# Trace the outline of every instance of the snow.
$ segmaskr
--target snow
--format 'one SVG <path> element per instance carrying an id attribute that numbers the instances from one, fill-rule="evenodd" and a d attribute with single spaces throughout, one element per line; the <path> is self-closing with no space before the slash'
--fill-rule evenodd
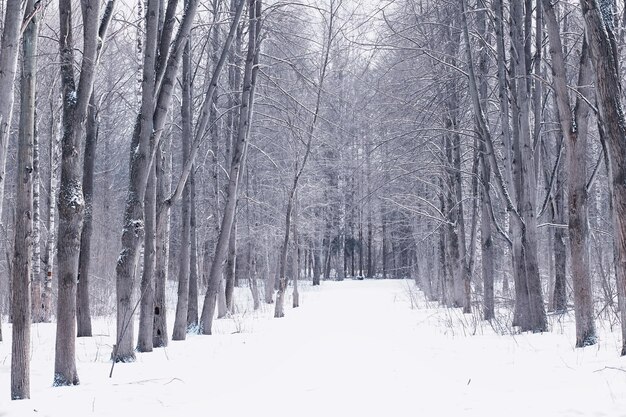
<path id="1" fill-rule="evenodd" d="M 96 337 L 78 339 L 77 351 L 80 387 L 51 388 L 54 356 L 54 325 L 46 324 L 33 325 L 31 400 L 9 402 L 10 340 L 0 343 L 0 394 L 0 416 L 115 416 L 138 415 L 163 416 L 225 415 L 291 416 L 622 416 L 626 414 L 626 361 L 618 356 L 620 345 L 618 335 L 600 323 L 600 343 L 595 346 L 574 350 L 574 328 L 570 317 L 551 317 L 552 333 L 539 334 L 498 335 L 490 325 L 458 311 L 428 305 L 410 281 L 347 281 L 322 283 L 321 287 L 300 286 L 301 308 L 287 308 L 285 319 L 272 319 L 273 306 L 264 305 L 261 312 L 250 312 L 248 289 L 236 289 L 241 312 L 232 318 L 216 320 L 214 336 L 193 336 L 152 353 L 138 354 L 136 363 L 116 365 L 113 378 L 108 379 L 110 352 L 115 332 L 114 317 L 99 319 L 94 323 Z M 4 334 L 10 336 L 10 326 L 4 326 Z"/>

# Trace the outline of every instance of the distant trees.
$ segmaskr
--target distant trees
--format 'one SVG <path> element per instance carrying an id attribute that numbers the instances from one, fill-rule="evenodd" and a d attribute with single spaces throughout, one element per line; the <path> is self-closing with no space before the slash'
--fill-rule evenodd
<path id="1" fill-rule="evenodd" d="M 415 137 L 415 148 L 400 147 L 401 152 L 416 148 L 416 163 L 395 179 L 387 173 L 388 189 L 401 188 L 386 201 L 422 219 L 416 239 L 423 239 L 434 249 L 420 267 L 432 268 L 437 277 L 434 283 L 416 279 L 427 293 L 446 303 L 461 306 L 459 258 L 467 265 L 472 299 L 482 298 L 485 319 L 494 318 L 496 296 L 508 297 L 508 273 L 513 277 L 515 309 L 513 324 L 522 330 L 547 331 L 545 302 L 561 313 L 572 304 L 566 290 L 571 282 L 577 329 L 577 347 L 595 343 L 595 306 L 600 295 L 592 279 L 595 270 L 602 275 L 604 302 L 611 306 L 611 284 L 607 284 L 605 269 L 589 260 L 590 252 L 602 255 L 607 244 L 587 223 L 608 213 L 595 191 L 605 187 L 597 177 L 610 174 L 610 166 L 602 167 L 600 156 L 590 168 L 591 148 L 587 138 L 598 134 L 602 140 L 609 137 L 600 106 L 598 132 L 592 122 L 594 95 L 601 91 L 592 87 L 593 73 L 587 57 L 602 54 L 587 46 L 583 35 L 575 40 L 564 36 L 561 31 L 583 30 L 575 7 L 569 3 L 484 1 L 460 1 L 463 11 L 461 19 L 450 18 L 454 11 L 440 13 L 437 5 L 407 0 L 385 14 L 386 34 L 382 43 L 390 47 L 383 53 L 388 61 L 381 91 L 390 92 L 397 84 L 406 91 L 396 91 L 397 101 L 421 109 L 421 118 L 410 117 L 402 106 L 386 103 L 387 119 L 407 120 L 406 126 L 385 128 L 395 134 L 384 142 L 401 142 L 405 136 Z M 603 29 L 590 29 L 590 15 L 608 19 L 600 10 L 624 13 L 609 2 L 584 2 L 587 41 Z M 479 235 L 483 245 L 477 260 L 482 269 L 482 282 L 474 280 L 474 244 Z M 617 37 L 609 38 L 600 49 L 608 60 L 616 54 Z M 480 191 L 480 234 L 474 234 L 475 202 Z M 501 254 L 511 253 L 510 264 L 498 267 L 491 262 Z M 431 167 L 440 167 L 444 175 L 437 181 L 427 181 Z M 435 129 L 438 113 L 449 116 L 440 134 Z M 447 77 L 428 84 L 429 76 L 438 67 Z M 469 77 L 469 92 L 465 94 L 458 81 L 459 74 Z M 426 188 L 412 190 L 405 177 L 427 184 Z M 463 127 L 469 115 L 476 121 L 473 135 Z M 412 68 L 413 83 L 401 83 L 406 68 Z M 466 100 L 471 101 L 471 111 L 455 114 Z M 605 70 L 618 75 L 617 58 L 612 59 L 614 70 L 605 65 Z M 492 8 L 494 20 L 485 21 L 484 11 Z M 612 28 L 613 19 L 595 23 Z M 479 189 L 472 186 L 478 174 L 481 178 Z M 476 146 L 481 169 L 476 169 Z M 387 156 L 401 158 L 400 152 Z M 464 224 L 472 225 L 464 234 Z M 386 256 L 382 268 L 388 268 Z M 458 30 L 465 32 L 459 40 Z M 610 91 L 620 90 L 615 84 Z M 591 206 L 590 195 L 596 196 Z"/>

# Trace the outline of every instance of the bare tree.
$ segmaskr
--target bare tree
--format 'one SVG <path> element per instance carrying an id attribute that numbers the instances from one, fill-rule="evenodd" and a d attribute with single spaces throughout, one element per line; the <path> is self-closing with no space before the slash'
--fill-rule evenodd
<path id="1" fill-rule="evenodd" d="M 237 135 L 237 139 L 234 143 L 228 183 L 228 192 L 218 239 L 208 281 L 208 287 L 205 297 L 200 322 L 200 333 L 205 334 L 211 334 L 212 324 L 221 274 L 222 264 L 226 258 L 237 202 L 237 195 L 247 149 L 247 142 L 253 111 L 255 85 L 258 68 L 253 65 L 257 58 L 259 43 L 259 31 L 261 23 L 261 0 L 249 0 L 249 6 L 248 49 L 244 72 L 242 97 Z"/>
<path id="2" fill-rule="evenodd" d="M 79 261 L 79 272 L 77 286 L 77 337 L 92 337 L 91 317 L 89 295 L 89 282 L 92 235 L 93 231 L 93 202 L 94 180 L 94 170 L 96 154 L 96 148 L 98 137 L 98 111 L 96 107 L 95 97 L 92 93 L 87 115 L 86 132 L 86 141 L 83 168 L 83 183 L 82 188 L 85 201 L 85 212 L 81 237 Z"/>
<path id="3" fill-rule="evenodd" d="M 180 264 L 178 280 L 178 294 L 172 340 L 185 340 L 187 331 L 187 323 L 189 295 L 189 283 L 191 252 L 191 187 L 188 181 L 184 186 L 181 212 L 182 216 Z M 193 109 L 192 104 L 192 90 L 191 43 L 188 40 L 183 57 L 182 88 L 181 121 L 182 125 L 182 147 L 183 165 L 187 163 L 190 157 Z"/>
<path id="4" fill-rule="evenodd" d="M 192 27 L 198 4 L 197 0 L 190 0 L 185 7 L 185 12 L 174 41 L 170 47 L 170 37 L 174 27 L 163 28 L 157 45 L 158 32 L 159 0 L 148 1 L 146 31 L 144 47 L 142 94 L 142 104 L 133 135 L 131 146 L 131 159 L 128 192 L 124 214 L 124 224 L 122 232 L 122 247 L 116 268 L 117 318 L 117 342 L 112 355 L 115 362 L 126 362 L 135 360 L 133 348 L 133 316 L 136 308 L 133 304 L 132 297 L 140 245 L 144 237 L 144 202 L 147 183 L 153 156 L 157 149 L 171 102 L 175 79 L 186 41 Z M 176 7 L 175 0 L 170 0 L 166 14 L 165 25 L 173 25 L 172 17 Z M 157 65 L 156 53 L 158 47 L 159 60 Z M 170 6 L 174 10 L 170 16 Z"/>
<path id="5" fill-rule="evenodd" d="M 306 131 L 306 137 L 305 148 L 303 158 L 301 163 L 296 159 L 294 177 L 288 195 L 285 219 L 285 233 L 281 248 L 279 263 L 279 281 L 276 299 L 274 317 L 279 318 L 284 316 L 284 297 L 287 286 L 286 268 L 288 248 L 291 228 L 292 212 L 296 203 L 295 200 L 299 182 L 311 153 L 312 143 L 315 136 L 315 131 L 318 121 L 324 88 L 324 81 L 325 81 L 330 60 L 330 54 L 333 41 L 336 35 L 335 30 L 335 21 L 341 2 L 337 2 L 331 1 L 330 5 L 331 9 L 328 19 L 328 26 L 324 33 L 324 41 L 321 58 L 321 63 L 316 88 L 315 108 L 313 110 L 312 117 Z M 298 300 L 293 302 L 298 305 Z"/>
<path id="6" fill-rule="evenodd" d="M 595 83 L 600 123 L 602 124 L 607 140 L 610 158 L 611 186 L 613 190 L 613 211 L 614 233 L 618 299 L 626 300 L 626 270 L 623 266 L 626 262 L 626 184 L 624 180 L 626 173 L 626 125 L 623 114 L 620 96 L 621 89 L 618 69 L 619 67 L 615 47 L 615 40 L 610 13 L 603 14 L 612 10 L 611 2 L 606 0 L 580 0 L 587 38 L 589 43 L 591 60 L 595 69 Z M 626 355 L 626 309 L 622 305 L 621 312 L 622 346 L 621 356 Z"/>
<path id="7" fill-rule="evenodd" d="M 76 314 L 76 289 L 80 248 L 80 241 L 85 205 L 82 189 L 82 170 L 81 157 L 83 149 L 82 144 L 88 108 L 94 81 L 97 56 L 98 32 L 98 23 L 100 6 L 99 1 L 86 1 L 81 3 L 83 18 L 83 55 L 79 80 L 75 79 L 74 66 L 73 7 L 70 0 L 59 0 L 60 29 L 59 44 L 60 49 L 63 108 L 62 156 L 59 207 L 58 263 L 59 279 L 54 385 L 75 385 L 79 383 L 75 360 Z"/>
<path id="8" fill-rule="evenodd" d="M 12 318 L 13 322 L 12 333 L 11 375 L 11 396 L 13 400 L 30 398 L 30 335 L 31 317 L 30 284 L 32 273 L 33 247 L 33 178 L 35 118 L 36 63 L 39 20 L 34 0 L 29 0 L 25 8 L 31 17 L 25 30 L 22 44 L 23 50 L 21 81 L 20 124 L 19 128 L 17 197 L 13 276 L 12 283 Z"/>
<path id="9" fill-rule="evenodd" d="M 158 210 L 156 216 L 157 248 L 167 248 L 167 243 L 162 242 L 159 238 L 165 238 L 168 233 L 161 233 L 167 229 L 167 221 L 171 207 L 182 195 L 193 168 L 194 161 L 205 134 L 210 117 L 210 110 L 213 105 L 217 83 L 242 13 L 245 0 L 241 0 L 234 12 L 229 33 L 225 41 L 219 60 L 213 69 L 212 75 L 198 119 L 190 148 L 189 158 L 185 161 L 181 174 L 171 195 L 163 200 L 157 201 Z M 125 294 L 132 295 L 132 280 L 128 281 L 118 281 L 118 303 L 123 300 L 126 313 L 122 313 L 118 305 L 118 340 L 124 339 L 128 343 L 132 343 L 132 317 L 134 310 L 129 298 L 119 296 Z M 155 310 L 147 309 L 146 314 L 140 314 L 140 328 L 154 326 L 154 339 L 162 344 L 162 337 L 156 334 L 165 329 L 165 310 L 157 312 L 156 305 Z M 161 90 L 157 103 L 155 117 L 155 123 L 162 127 L 165 122 L 163 111 L 167 110 L 167 105 L 171 99 L 172 74 L 166 72 L 165 79 L 170 81 L 164 84 L 168 88 Z M 162 305 L 164 298 L 164 274 L 160 265 L 158 269 L 159 281 L 157 290 L 159 299 L 158 303 Z M 182 43 L 181 32 L 185 27 L 183 19 L 173 49 L 181 54 L 174 56 L 179 61 L 182 55 Z M 119 346 L 113 351 L 117 361 L 127 361 L 135 359 L 131 348 L 126 345 L 126 354 L 122 357 L 118 357 Z M 127 220 L 129 215 L 129 210 L 143 215 L 142 207 L 131 207 L 127 206 Z M 123 246 L 130 243 L 131 235 L 124 228 Z M 190 2 L 186 10 L 185 18 L 189 17 L 188 13 L 197 7 Z M 120 258 L 125 270 L 131 265 L 125 263 L 129 261 L 125 256 Z M 176 70 L 171 60 L 167 67 L 170 72 Z M 138 254 L 137 247 L 129 247 L 136 256 Z M 118 278 L 123 271 L 118 262 Z M 154 138 L 155 145 L 159 146 L 158 138 Z M 163 188 L 159 186 L 158 193 L 162 192 Z M 177 44 L 181 49 L 175 49 Z M 153 323 L 153 317 L 158 318 Z M 121 275 L 126 276 L 127 271 Z M 131 189 L 136 186 L 131 184 Z M 185 312 L 185 323 L 187 315 Z M 157 70 L 157 80 L 159 79 Z"/>
<path id="10" fill-rule="evenodd" d="M 587 141 L 589 126 L 589 100 L 592 99 L 591 85 L 593 74 L 588 55 L 587 43 L 583 40 L 578 79 L 578 93 L 573 112 L 571 107 L 567 85 L 566 69 L 561 42 L 561 36 L 553 4 L 548 0 L 542 1 L 550 43 L 550 53 L 552 60 L 553 81 L 555 97 L 557 103 L 561 129 L 567 141 L 568 171 L 569 231 L 572 272 L 576 313 L 576 347 L 582 347 L 595 344 L 596 338 L 591 277 L 589 266 L 588 234 L 589 230 L 587 217 L 588 211 L 587 174 L 586 163 Z"/>

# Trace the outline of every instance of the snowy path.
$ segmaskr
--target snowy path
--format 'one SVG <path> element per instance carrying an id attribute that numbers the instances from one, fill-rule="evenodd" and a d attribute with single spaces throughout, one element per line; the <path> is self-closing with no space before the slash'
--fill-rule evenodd
<path id="1" fill-rule="evenodd" d="M 194 336 L 149 354 L 139 355 L 137 363 L 117 365 L 113 379 L 108 379 L 111 322 L 99 323 L 104 335 L 80 342 L 79 350 L 81 386 L 69 388 L 51 388 L 54 326 L 40 325 L 34 329 L 32 400 L 16 402 L 0 401 L 0 415 L 17 416 L 206 416 L 453 416 L 626 416 L 626 372 L 604 367 L 626 368 L 626 362 L 616 356 L 616 338 L 608 334 L 598 347 L 576 350 L 571 347 L 570 326 L 560 334 L 497 336 L 484 326 L 480 336 L 466 336 L 456 320 L 458 314 L 439 309 L 411 308 L 409 293 L 410 283 L 402 281 L 347 281 L 323 283 L 322 289 L 310 289 L 302 294 L 302 307 L 296 310 L 288 309 L 285 319 L 268 319 L 269 309 L 257 317 L 250 315 L 220 323 L 222 333 L 210 337 Z M 1 393 L 8 398 L 10 342 L 0 344 Z"/>

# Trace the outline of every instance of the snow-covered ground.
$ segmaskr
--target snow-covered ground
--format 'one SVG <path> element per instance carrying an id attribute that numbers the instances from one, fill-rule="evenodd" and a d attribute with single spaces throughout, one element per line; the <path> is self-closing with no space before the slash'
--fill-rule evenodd
<path id="1" fill-rule="evenodd" d="M 284 319 L 273 319 L 271 305 L 256 313 L 244 312 L 231 319 L 217 320 L 218 332 L 212 336 L 190 336 L 186 342 L 171 342 L 169 347 L 138 355 L 137 363 L 117 365 L 112 379 L 108 379 L 114 320 L 97 320 L 94 338 L 78 340 L 78 364 L 81 386 L 53 389 L 54 326 L 46 324 L 33 326 L 31 400 L 9 402 L 10 326 L 3 327 L 7 339 L 0 344 L 0 416 L 211 416 L 431 416 L 626 416 L 626 360 L 618 357 L 619 338 L 602 327 L 599 345 L 582 349 L 573 349 L 573 326 L 570 321 L 554 324 L 555 332 L 543 334 L 498 335 L 488 326 L 452 310 L 428 307 L 409 281 L 352 281 L 324 282 L 319 288 L 304 287 L 299 310 L 288 308 Z"/>

